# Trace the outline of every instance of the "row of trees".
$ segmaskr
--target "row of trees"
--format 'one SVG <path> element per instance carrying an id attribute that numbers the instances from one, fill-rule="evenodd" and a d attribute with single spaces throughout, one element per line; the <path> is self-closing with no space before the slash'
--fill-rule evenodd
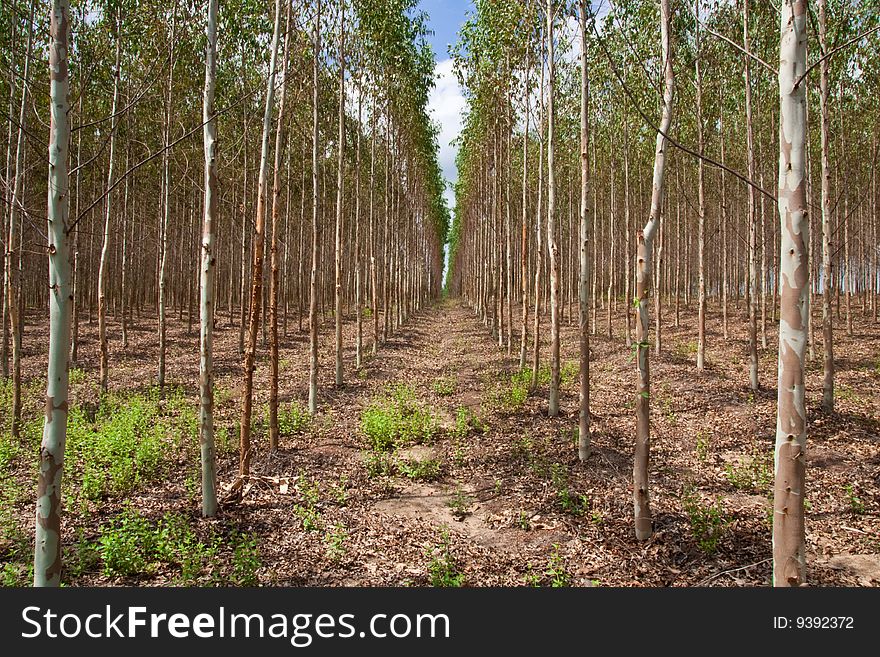
<path id="1" fill-rule="evenodd" d="M 876 177 L 877 121 L 870 107 L 880 85 L 880 69 L 875 57 L 880 17 L 876 3 L 833 0 L 782 2 L 781 15 L 771 4 L 706 0 L 621 0 L 610 4 L 548 0 L 479 1 L 457 47 L 457 71 L 469 102 L 460 152 L 456 211 L 451 234 L 450 292 L 464 296 L 511 356 L 518 341 L 520 369 L 531 363 L 533 388 L 538 384 L 542 322 L 549 309 L 550 355 L 549 416 L 558 415 L 560 323 L 578 323 L 581 359 L 579 458 L 589 457 L 589 337 L 599 332 L 635 348 L 637 365 L 634 506 L 636 536 L 642 540 L 652 535 L 648 495 L 650 351 L 661 352 L 663 323 L 679 325 L 683 307 L 697 306 L 695 369 L 702 371 L 714 355 L 706 330 L 706 315 L 720 318 L 724 341 L 742 316 L 747 329 L 749 387 L 759 389 L 758 355 L 767 345 L 767 323 L 780 321 L 779 437 L 777 463 L 775 576 L 778 584 L 803 583 L 803 451 L 806 438 L 802 356 L 822 349 L 825 377 L 822 406 L 833 411 L 834 321 L 841 318 L 850 334 L 855 313 L 879 317 Z M 623 319 L 624 336 L 614 336 L 614 317 Z M 649 288 L 655 324 L 650 334 Z"/>
<path id="2" fill-rule="evenodd" d="M 80 359 L 81 322 L 97 320 L 101 391 L 112 383 L 110 342 L 127 348 L 131 327 L 143 313 L 156 315 L 157 383 L 162 388 L 173 374 L 167 368 L 169 314 L 177 312 L 200 331 L 200 435 L 204 516 L 215 515 L 218 501 L 213 442 L 213 329 L 220 322 L 237 325 L 243 363 L 239 477 L 229 492 L 233 500 L 249 475 L 254 371 L 257 351 L 267 346 L 270 353 L 270 449 L 278 448 L 278 338 L 306 323 L 310 338 L 310 412 L 318 410 L 319 336 L 322 318 L 333 316 L 336 386 L 420 307 L 440 293 L 448 217 L 437 158 L 436 130 L 427 115 L 428 94 L 433 82 L 434 57 L 426 41 L 425 19 L 412 0 L 275 1 L 272 15 L 254 3 L 174 0 L 52 1 L 47 32 L 41 2 L 4 1 L 2 16 L 3 96 L 9 104 L 4 193 L 3 375 L 14 378 L 13 435 L 19 431 L 22 344 L 29 309 L 50 308 L 49 385 L 38 494 L 35 585 L 57 585 L 60 577 L 60 499 L 70 360 Z M 354 362 L 344 360 L 343 319 L 355 315 Z M 42 342 L 41 318 L 26 339 Z M 111 317 L 121 326 L 118 333 L 107 330 Z M 49 252 L 49 286 L 43 268 Z"/>

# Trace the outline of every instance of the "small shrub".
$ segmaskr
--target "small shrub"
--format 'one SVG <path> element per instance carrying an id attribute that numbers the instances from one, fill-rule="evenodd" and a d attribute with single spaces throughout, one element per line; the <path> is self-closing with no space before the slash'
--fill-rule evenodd
<path id="1" fill-rule="evenodd" d="M 431 587 L 460 587 L 464 585 L 465 577 L 452 554 L 448 530 L 444 528 L 441 534 L 441 539 L 438 545 L 427 550 L 427 556 L 431 558 L 428 568 Z"/>
<path id="2" fill-rule="evenodd" d="M 553 544 L 553 551 L 549 559 L 547 567 L 544 572 L 545 575 L 549 580 L 551 588 L 558 588 L 571 586 L 571 581 L 572 577 L 566 568 L 564 560 L 559 552 L 559 544 Z"/>
<path id="3" fill-rule="evenodd" d="M 516 457 L 526 460 L 530 460 L 532 456 L 534 448 L 533 440 L 529 434 L 526 433 L 514 441 L 513 450 Z"/>
<path id="4" fill-rule="evenodd" d="M 14 463 L 20 456 L 22 449 L 12 438 L 10 434 L 4 433 L 0 436 L 0 476 L 8 473 Z"/>
<path id="5" fill-rule="evenodd" d="M 858 494 L 857 490 L 851 483 L 845 487 L 851 513 L 858 515 L 863 515 L 866 511 L 865 503 Z"/>
<path id="6" fill-rule="evenodd" d="M 402 475 L 412 480 L 434 481 L 440 477 L 442 470 L 442 462 L 438 459 L 428 459 L 421 461 L 411 460 L 399 460 L 397 463 L 397 468 Z"/>
<path id="7" fill-rule="evenodd" d="M 340 506 L 346 506 L 348 502 L 348 477 L 344 474 L 340 476 L 338 483 L 332 486 L 332 490 L 335 501 Z"/>
<path id="8" fill-rule="evenodd" d="M 442 377 L 436 380 L 435 380 L 432 387 L 435 393 L 439 396 L 443 397 L 452 395 L 455 392 L 456 382 L 453 377 Z"/>
<path id="9" fill-rule="evenodd" d="M 71 367 L 68 374 L 69 380 L 69 386 L 78 385 L 82 383 L 85 379 L 85 373 L 84 369 L 77 367 Z"/>
<path id="10" fill-rule="evenodd" d="M 698 431 L 696 439 L 696 455 L 699 461 L 704 462 L 707 460 L 711 445 L 711 436 L 701 431 Z"/>
<path id="11" fill-rule="evenodd" d="M 522 407 L 528 397 L 529 389 L 529 381 L 525 379 L 525 372 L 519 372 L 511 375 L 507 383 L 496 386 L 489 394 L 488 401 L 489 405 L 502 410 L 510 411 L 514 411 Z"/>
<path id="12" fill-rule="evenodd" d="M 64 563 L 66 575 L 70 577 L 77 578 L 84 574 L 92 571 L 97 567 L 100 562 L 100 556 L 99 551 L 94 542 L 85 538 L 84 530 L 81 528 L 77 528 L 76 535 L 76 541 L 67 549 Z"/>
<path id="13" fill-rule="evenodd" d="M 698 345 L 696 341 L 690 341 L 677 344 L 674 351 L 675 355 L 680 358 L 688 358 L 697 354 L 698 349 Z"/>
<path id="14" fill-rule="evenodd" d="M 430 443 L 437 429 L 437 424 L 430 412 L 417 402 L 414 391 L 410 387 L 401 385 L 395 387 L 387 394 L 373 401 L 361 414 L 361 429 L 368 439 L 372 449 L 382 451 L 416 443 Z"/>
<path id="15" fill-rule="evenodd" d="M 137 575 L 146 572 L 152 561 L 153 552 L 156 546 L 155 535 L 148 520 L 130 507 L 128 507 L 108 525 L 102 526 L 98 549 L 103 565 L 104 575 L 108 577 Z"/>
<path id="16" fill-rule="evenodd" d="M 102 400 L 102 404 L 92 420 L 80 407 L 71 408 L 68 415 L 68 454 L 73 466 L 67 472 L 78 473 L 81 493 L 89 500 L 96 500 L 109 495 L 124 496 L 145 482 L 156 481 L 163 473 L 165 466 L 171 459 L 170 436 L 183 429 L 175 426 L 175 419 L 160 414 L 158 399 L 149 395 L 108 396 Z"/>
<path id="17" fill-rule="evenodd" d="M 465 406 L 461 406 L 456 409 L 456 417 L 455 426 L 452 432 L 455 438 L 465 438 L 473 431 L 481 433 L 485 432 L 487 427 L 471 409 Z"/>
<path id="18" fill-rule="evenodd" d="M 716 499 L 713 503 L 703 503 L 696 491 L 688 490 L 683 497 L 683 507 L 688 516 L 692 533 L 700 549 L 708 555 L 713 554 L 717 549 L 726 528 L 730 521 L 726 518 L 720 499 Z"/>
<path id="19" fill-rule="evenodd" d="M 557 501 L 562 511 L 574 515 L 583 515 L 591 508 L 591 502 L 588 496 L 582 494 L 572 493 L 568 485 L 568 472 L 566 467 L 559 463 L 554 463 L 550 465 L 551 482 L 555 490 Z"/>
<path id="20" fill-rule="evenodd" d="M 291 402 L 287 404 L 280 404 L 278 410 L 278 425 L 280 434 L 286 436 L 293 435 L 307 430 L 310 424 L 311 418 L 308 412 L 302 405 L 297 402 Z"/>
<path id="21" fill-rule="evenodd" d="M 725 466 L 725 473 L 729 483 L 738 490 L 763 492 L 769 490 L 773 480 L 773 471 L 772 456 L 766 453 L 762 453 L 758 450 L 753 450 L 750 458 L 746 459 L 738 465 L 729 464 Z"/>
<path id="22" fill-rule="evenodd" d="M 392 476 L 396 471 L 395 462 L 393 456 L 385 452 L 374 450 L 365 454 L 364 461 L 368 476 L 372 478 L 388 476 Z"/>
<path id="23" fill-rule="evenodd" d="M 461 487 L 458 487 L 455 492 L 447 503 L 447 506 L 451 509 L 453 517 L 460 522 L 471 513 L 470 508 L 472 500 L 464 491 Z"/>
<path id="24" fill-rule="evenodd" d="M 321 515 L 318 505 L 320 501 L 320 489 L 318 483 L 314 482 L 303 476 L 301 476 L 297 484 L 297 488 L 303 502 L 294 506 L 294 513 L 301 519 L 304 531 L 318 531 L 321 526 Z"/>
<path id="25" fill-rule="evenodd" d="M 579 364 L 572 361 L 568 361 L 563 363 L 560 369 L 560 384 L 564 386 L 577 382 L 579 375 Z"/>
<path id="26" fill-rule="evenodd" d="M 347 534 L 343 525 L 337 524 L 332 529 L 327 531 L 324 538 L 326 545 L 326 551 L 327 555 L 331 560 L 336 561 L 342 557 L 345 553 L 344 543 L 347 537 Z"/>
<path id="27" fill-rule="evenodd" d="M 259 582 L 257 574 L 261 566 L 261 561 L 257 538 L 248 534 L 234 532 L 231 539 L 233 545 L 232 564 L 232 570 L 229 581 L 235 586 L 255 586 Z"/>

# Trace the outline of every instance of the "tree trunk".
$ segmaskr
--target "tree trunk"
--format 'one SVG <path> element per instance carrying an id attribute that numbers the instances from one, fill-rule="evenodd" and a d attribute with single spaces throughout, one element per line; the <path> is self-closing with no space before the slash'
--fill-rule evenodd
<path id="1" fill-rule="evenodd" d="M 62 572 L 61 517 L 61 488 L 68 413 L 68 359 L 70 350 L 71 306 L 72 291 L 70 257 L 67 240 L 69 201 L 68 165 L 70 130 L 68 122 L 69 100 L 68 46 L 70 17 L 68 0 L 53 0 L 50 11 L 49 69 L 50 73 L 50 104 L 48 206 L 49 317 L 49 346 L 45 419 L 39 459 L 35 531 L 34 587 L 59 586 Z"/>
<path id="2" fill-rule="evenodd" d="M 533 392 L 537 387 L 539 378 L 540 354 L 540 332 L 542 277 L 543 269 L 543 254 L 542 235 L 543 231 L 542 208 L 544 149 L 544 98 L 545 82 L 544 65 L 540 63 L 541 70 L 539 100 L 539 118 L 538 122 L 539 142 L 539 159 L 537 201 L 535 214 L 536 224 L 536 249 L 534 325 L 533 330 L 534 336 L 532 366 L 532 376 L 530 388 Z M 542 42 L 541 52 L 545 46 Z"/>
<path id="3" fill-rule="evenodd" d="M 169 150 L 163 150 L 163 166 L 164 194 L 160 247 L 160 262 L 158 280 L 158 384 L 160 388 L 164 387 L 166 372 L 166 274 L 168 254 L 168 236 L 170 209 L 170 189 L 171 185 L 170 168 L 170 154 Z M 170 142 L 170 129 L 172 110 L 176 13 L 176 6 L 172 19 L 169 61 L 168 90 L 164 115 L 163 138 L 163 147 L 167 149 Z"/>
<path id="4" fill-rule="evenodd" d="M 108 383 L 108 344 L 106 326 L 106 291 L 107 265 L 109 250 L 110 227 L 112 204 L 112 192 L 109 192 L 114 183 L 115 142 L 117 121 L 116 117 L 120 71 L 121 47 L 121 18 L 117 18 L 116 25 L 116 50 L 114 70 L 113 97 L 111 108 L 111 131 L 109 147 L 109 161 L 107 179 L 107 188 L 108 192 L 105 202 L 105 216 L 102 245 L 98 278 L 98 313 L 100 357 L 100 389 L 102 393 L 107 391 Z"/>
<path id="5" fill-rule="evenodd" d="M 529 58 L 529 48 L 526 52 L 524 83 L 525 109 L 523 144 L 522 204 L 521 211 L 522 215 L 520 264 L 521 282 L 521 324 L 520 357 L 519 368 L 521 372 L 525 369 L 528 334 L 528 307 L 529 303 L 528 268 L 529 261 L 528 254 L 528 170 L 529 114 L 530 104 L 529 99 L 531 66 Z"/>
<path id="6" fill-rule="evenodd" d="M 335 329 L 335 383 L 337 387 L 342 386 L 343 382 L 342 335 L 342 246 L 343 214 L 345 130 L 344 132 L 345 82 L 344 45 L 345 37 L 344 27 L 345 15 L 345 5 L 343 0 L 340 6 L 339 63 L 339 95 L 338 118 L 338 142 L 337 191 L 335 233 L 335 303 L 334 309 Z"/>
<path id="7" fill-rule="evenodd" d="M 355 255 L 354 259 L 355 267 L 355 291 L 356 333 L 355 356 L 355 367 L 359 370 L 362 364 L 363 338 L 363 301 L 361 229 L 360 223 L 361 203 L 361 156 L 362 114 L 363 96 L 362 81 L 359 77 L 358 84 L 358 116 L 355 163 L 355 208 L 354 227 L 355 237 L 354 241 Z"/>
<path id="8" fill-rule="evenodd" d="M 805 583 L 804 483 L 805 478 L 806 412 L 803 392 L 806 337 L 806 299 L 809 289 L 809 264 L 806 258 L 807 211 L 804 185 L 806 126 L 806 82 L 800 79 L 806 70 L 807 24 L 807 0 L 783 0 L 781 10 L 779 83 L 780 95 L 780 152 L 778 201 L 781 231 L 780 250 L 781 279 L 779 341 L 778 395 L 773 526 L 773 586 L 798 586 Z M 824 0 L 820 0 L 820 14 L 824 19 Z"/>
<path id="9" fill-rule="evenodd" d="M 637 430 L 634 461 L 633 482 L 635 532 L 637 540 L 646 540 L 652 536 L 652 517 L 649 502 L 650 399 L 649 342 L 649 313 L 647 292 L 651 280 L 653 240 L 660 223 L 663 200 L 667 135 L 671 123 L 674 83 L 670 26 L 670 11 L 669 0 L 660 0 L 661 39 L 665 81 L 662 116 L 656 141 L 650 214 L 647 224 L 637 235 L 636 292 L 638 319 L 636 326 L 636 340 L 638 376 L 635 402 Z"/>
<path id="10" fill-rule="evenodd" d="M 556 417 L 559 412 L 560 356 L 560 317 L 558 248 L 556 238 L 555 209 L 555 174 L 554 160 L 555 140 L 554 129 L 555 117 L 554 100 L 555 90 L 554 31 L 555 13 L 552 0 L 546 0 L 548 76 L 547 137 L 548 188 L 547 197 L 547 234 L 550 275 L 551 327 L 551 376 L 549 394 L 548 413 L 549 417 Z"/>
<path id="11" fill-rule="evenodd" d="M 833 341 L 832 284 L 833 279 L 832 260 L 830 179 L 831 181 L 830 160 L 828 89 L 828 59 L 823 59 L 820 64 L 820 77 L 821 165 L 822 248 L 822 274 L 821 278 L 823 295 L 823 379 L 821 407 L 826 412 L 834 412 L 834 389 L 835 367 Z M 818 0 L 818 25 L 820 49 L 823 54 L 827 53 L 825 0 Z"/>
<path id="12" fill-rule="evenodd" d="M 265 108 L 263 117 L 260 164 L 258 182 L 255 225 L 254 230 L 251 293 L 243 368 L 242 401 L 242 408 L 240 430 L 240 446 L 239 479 L 240 486 L 250 474 L 251 448 L 251 424 L 253 400 L 253 379 L 257 341 L 257 335 L 260 329 L 260 315 L 262 302 L 265 219 L 269 150 L 275 89 L 276 67 L 281 16 L 281 0 L 276 0 L 275 7 L 274 29 L 269 62 L 269 74 L 267 82 Z"/>
<path id="13" fill-rule="evenodd" d="M 590 179 L 589 158 L 589 124 L 588 119 L 589 97 L 589 82 L 587 62 L 587 39 L 586 26 L 587 0 L 581 0 L 579 13 L 581 36 L 581 97 L 580 118 L 581 140 L 581 184 L 579 234 L 580 243 L 579 256 L 579 339 L 580 355 L 579 378 L 579 429 L 578 454 L 581 461 L 587 460 L 591 451 L 590 428 L 590 374 L 589 369 L 590 352 L 588 319 L 589 315 L 588 298 L 589 264 L 588 251 L 589 243 L 588 239 L 589 221 L 588 211 Z"/>
<path id="14" fill-rule="evenodd" d="M 215 447 L 213 429 L 213 323 L 215 310 L 214 295 L 214 276 L 216 261 L 214 249 L 215 243 L 214 224 L 218 210 L 218 198 L 216 142 L 217 121 L 214 115 L 214 103 L 216 71 L 218 0 L 208 0 L 206 26 L 206 62 L 203 104 L 203 134 L 205 165 L 204 211 L 202 231 L 200 279 L 200 372 L 199 437 L 201 468 L 202 512 L 203 517 L 214 517 L 217 509 Z"/>
<path id="15" fill-rule="evenodd" d="M 705 204 L 703 155 L 704 149 L 703 121 L 702 116 L 702 76 L 700 62 L 700 22 L 696 21 L 696 50 L 695 61 L 696 83 L 696 116 L 699 154 L 698 163 L 698 238 L 698 337 L 696 366 L 698 371 L 703 371 L 705 364 L 706 332 L 706 288 L 705 265 Z M 695 0 L 695 16 L 700 16 L 700 0 Z"/>
<path id="16" fill-rule="evenodd" d="M 309 413 L 314 416 L 317 410 L 318 338 L 318 292 L 317 288 L 318 264 L 318 209 L 319 177 L 318 168 L 320 143 L 319 138 L 319 64 L 321 45 L 320 32 L 321 0 L 317 0 L 314 20 L 313 81 L 312 90 L 313 94 L 312 157 L 312 229 L 309 318 L 310 343 L 309 354 Z"/>
<path id="17" fill-rule="evenodd" d="M 282 81 L 280 87 L 278 115 L 276 125 L 271 218 L 269 318 L 270 369 L 269 426 L 269 449 L 274 452 L 278 449 L 279 436 L 278 417 L 279 356 L 278 318 L 279 270 L 278 237 L 281 188 L 281 164 L 287 139 L 285 132 L 285 108 L 290 35 L 290 24 L 291 2 L 287 2 L 284 41 L 282 60 Z"/>
<path id="18" fill-rule="evenodd" d="M 18 121 L 12 202 L 9 213 L 9 227 L 6 248 L 6 299 L 11 337 L 12 353 L 12 412 L 10 432 L 13 440 L 19 440 L 22 408 L 21 391 L 21 372 L 22 326 L 21 309 L 18 301 L 20 297 L 20 272 L 18 264 L 20 257 L 21 231 L 17 215 L 24 207 L 22 196 L 23 179 L 25 174 L 25 141 L 29 82 L 29 63 L 31 58 L 33 41 L 34 17 L 36 2 L 32 0 L 31 4 L 25 60 L 22 83 L 20 110 Z M 53 4 L 53 18 L 60 9 Z"/>
<path id="19" fill-rule="evenodd" d="M 748 185 L 748 279 L 747 283 L 748 303 L 749 367 L 750 389 L 756 392 L 759 388 L 757 338 L 757 262 L 756 257 L 757 241 L 756 203 L 754 186 Z M 749 9 L 748 0 L 743 0 L 743 39 L 745 55 L 744 59 L 746 130 L 748 173 L 749 181 L 756 181 L 756 167 L 753 142 L 752 99 L 749 48 L 749 30 L 748 23 Z"/>

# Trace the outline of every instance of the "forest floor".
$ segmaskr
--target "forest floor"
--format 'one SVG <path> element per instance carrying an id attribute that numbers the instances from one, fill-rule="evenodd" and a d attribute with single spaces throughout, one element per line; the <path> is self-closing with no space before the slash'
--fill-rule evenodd
<path id="1" fill-rule="evenodd" d="M 223 505 L 216 519 L 201 519 L 196 426 L 198 335 L 175 316 L 169 328 L 168 387 L 162 395 L 155 388 L 157 350 L 153 319 L 134 320 L 127 349 L 122 348 L 118 323 L 111 322 L 110 396 L 98 402 L 97 327 L 83 320 L 79 363 L 72 376 L 71 432 L 64 478 L 65 584 L 70 585 L 141 585 L 422 586 L 426 585 L 505 586 L 762 586 L 771 583 L 770 529 L 776 394 L 776 329 L 768 319 L 768 346 L 760 355 L 761 392 L 749 391 L 743 311 L 731 313 L 731 340 L 724 341 L 715 312 L 709 320 L 706 372 L 695 370 L 694 310 L 682 310 L 680 328 L 674 328 L 671 308 L 665 308 L 661 356 L 652 355 L 651 500 L 656 534 L 647 542 L 636 542 L 632 526 L 632 479 L 634 363 L 623 339 L 622 307 L 616 314 L 612 336 L 592 336 L 592 455 L 585 464 L 577 461 L 577 331 L 564 316 L 562 335 L 563 383 L 559 418 L 546 417 L 548 369 L 542 366 L 538 390 L 531 395 L 518 375 L 518 336 L 510 359 L 473 311 L 450 299 L 416 314 L 371 356 L 371 316 L 364 323 L 366 354 L 361 369 L 354 370 L 354 322 L 345 322 L 346 385 L 334 387 L 332 317 L 322 327 L 318 414 L 310 420 L 304 412 L 308 377 L 307 335 L 293 321 L 281 349 L 282 435 L 278 452 L 268 453 L 264 413 L 268 395 L 268 349 L 261 350 L 256 373 L 253 476 L 241 502 Z M 821 343 L 808 367 L 807 554 L 809 583 L 821 586 L 880 586 L 880 330 L 857 313 L 852 338 L 837 324 L 837 412 L 821 413 Z M 20 445 L 5 436 L 0 444 L 0 561 L 5 585 L 26 584 L 32 547 L 35 470 L 45 386 L 45 345 L 35 315 L 25 337 L 25 428 Z M 228 487 L 237 477 L 240 371 L 237 327 L 221 316 L 215 334 L 217 444 L 220 487 Z M 546 360 L 547 320 L 542 324 L 542 360 Z M 606 334 L 605 311 L 599 311 L 599 332 Z"/>

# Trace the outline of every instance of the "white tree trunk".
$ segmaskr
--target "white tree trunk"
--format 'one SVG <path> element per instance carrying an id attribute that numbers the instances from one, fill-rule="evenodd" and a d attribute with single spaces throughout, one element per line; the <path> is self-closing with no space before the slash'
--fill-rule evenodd
<path id="1" fill-rule="evenodd" d="M 807 431 L 804 370 L 807 339 L 807 296 L 809 292 L 809 263 L 807 259 L 808 224 L 805 189 L 806 81 L 801 79 L 806 69 L 807 25 L 807 0 L 783 0 L 781 10 L 779 81 L 780 99 L 779 140 L 780 146 L 778 204 L 781 230 L 780 251 L 780 307 L 777 418 L 773 528 L 773 580 L 775 586 L 798 586 L 806 583 L 804 509 L 805 455 Z"/>
<path id="2" fill-rule="evenodd" d="M 218 207 L 216 147 L 217 120 L 214 116 L 214 104 L 216 71 L 218 0 L 208 0 L 206 24 L 206 59 L 203 107 L 203 134 L 205 163 L 204 194 L 204 208 L 200 276 L 200 372 L 199 437 L 202 479 L 202 514 L 206 517 L 213 517 L 217 511 L 215 450 L 213 428 L 213 324 L 215 308 L 214 297 L 215 245 L 214 224 Z"/>
<path id="3" fill-rule="evenodd" d="M 45 416 L 39 463 L 35 531 L 34 586 L 59 586 L 61 576 L 61 489 L 68 409 L 68 362 L 70 350 L 72 283 L 67 234 L 69 205 L 68 162 L 70 132 L 68 120 L 69 101 L 68 45 L 69 27 L 69 0 L 53 0 L 50 11 L 49 69 L 50 77 L 50 109 L 48 202 L 49 346 Z"/>

